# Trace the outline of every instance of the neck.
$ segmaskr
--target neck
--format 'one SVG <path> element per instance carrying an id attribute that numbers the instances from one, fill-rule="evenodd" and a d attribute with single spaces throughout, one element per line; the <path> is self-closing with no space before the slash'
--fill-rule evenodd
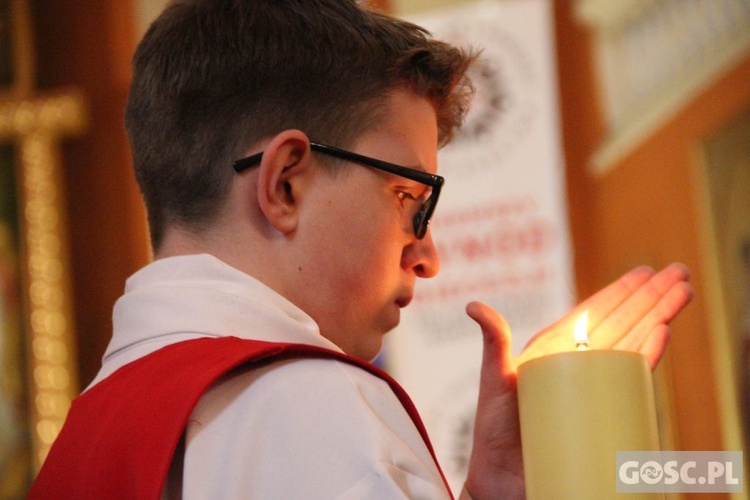
<path id="1" fill-rule="evenodd" d="M 282 276 L 278 275 L 277 271 L 283 267 L 277 259 L 281 253 L 260 234 L 248 234 L 242 233 L 235 228 L 231 234 L 227 234 L 217 227 L 200 234 L 181 228 L 168 228 L 160 247 L 154 251 L 154 260 L 186 255 L 208 254 L 213 256 L 240 271 L 252 276 L 283 295 L 284 291 Z"/>

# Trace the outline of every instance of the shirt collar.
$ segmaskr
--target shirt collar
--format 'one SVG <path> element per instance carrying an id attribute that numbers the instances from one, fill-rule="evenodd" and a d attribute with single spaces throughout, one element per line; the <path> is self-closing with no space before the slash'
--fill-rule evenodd
<path id="1" fill-rule="evenodd" d="M 115 305 L 113 317 L 113 337 L 104 356 L 105 362 L 118 354 L 148 343 L 153 345 L 154 350 L 189 336 L 234 336 L 247 339 L 310 344 L 341 351 L 338 347 L 321 335 L 318 326 L 311 317 L 278 293 L 258 280 L 232 267 L 212 255 L 200 254 L 165 258 L 155 261 L 134 274 L 126 283 L 125 292 Z"/>

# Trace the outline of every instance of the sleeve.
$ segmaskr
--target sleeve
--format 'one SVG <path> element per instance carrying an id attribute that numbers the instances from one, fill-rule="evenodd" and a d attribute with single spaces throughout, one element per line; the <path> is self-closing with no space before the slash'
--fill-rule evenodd
<path id="1" fill-rule="evenodd" d="M 450 497 L 430 454 L 408 415 L 385 382 L 363 370 L 337 361 L 318 359 L 306 359 L 280 362 L 263 368 L 235 373 L 225 378 L 202 397 L 190 418 L 186 431 L 182 497 L 188 500 L 216 498 L 363 499 L 441 499 Z"/>

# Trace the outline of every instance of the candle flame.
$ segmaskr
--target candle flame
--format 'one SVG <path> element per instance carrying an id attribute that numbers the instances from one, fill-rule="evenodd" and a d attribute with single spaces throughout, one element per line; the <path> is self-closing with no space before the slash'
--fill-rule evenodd
<path id="1" fill-rule="evenodd" d="M 586 310 L 581 316 L 578 320 L 575 325 L 574 332 L 574 336 L 576 348 L 580 350 L 588 349 L 588 336 L 587 332 L 588 320 L 588 310 Z"/>

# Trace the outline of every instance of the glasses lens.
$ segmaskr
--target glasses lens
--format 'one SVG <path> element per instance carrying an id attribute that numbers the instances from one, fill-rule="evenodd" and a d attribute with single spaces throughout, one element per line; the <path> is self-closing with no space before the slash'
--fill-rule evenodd
<path id="1" fill-rule="evenodd" d="M 424 202 L 420 210 L 416 213 L 413 221 L 415 234 L 418 239 L 423 239 L 426 233 L 429 223 L 428 215 L 434 200 L 434 196 L 429 196 Z"/>

